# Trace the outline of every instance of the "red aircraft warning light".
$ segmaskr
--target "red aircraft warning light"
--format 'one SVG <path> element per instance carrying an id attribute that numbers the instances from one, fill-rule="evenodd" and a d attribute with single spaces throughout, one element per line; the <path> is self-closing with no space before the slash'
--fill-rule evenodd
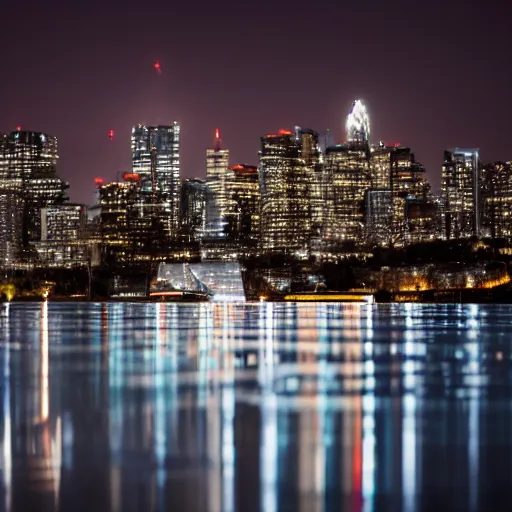
<path id="1" fill-rule="evenodd" d="M 130 181 L 135 182 L 140 180 L 140 175 L 136 173 L 124 173 L 123 178 L 126 181 Z"/>
<path id="2" fill-rule="evenodd" d="M 159 73 L 157 74 L 161 74 L 161 66 L 159 62 L 158 61 L 154 63 L 154 69 Z"/>
<path id="3" fill-rule="evenodd" d="M 112 141 L 114 137 L 114 130 L 110 130 L 109 133 L 109 139 Z"/>
<path id="4" fill-rule="evenodd" d="M 17 131 L 21 131 L 21 126 L 17 126 L 16 129 Z"/>
<path id="5" fill-rule="evenodd" d="M 104 179 L 100 177 L 98 177 L 94 179 L 94 182 L 97 187 L 101 187 L 104 183 Z"/>

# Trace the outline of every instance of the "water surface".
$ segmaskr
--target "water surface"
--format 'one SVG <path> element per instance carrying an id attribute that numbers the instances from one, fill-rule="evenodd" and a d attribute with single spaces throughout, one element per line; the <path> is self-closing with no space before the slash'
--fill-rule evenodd
<path id="1" fill-rule="evenodd" d="M 110 304 L 16 303 L 0 306 L 0 511 L 199 511 L 222 512 L 326 511 L 509 510 L 512 493 L 512 376 L 511 372 L 512 308 L 508 306 L 448 305 L 252 304 Z"/>

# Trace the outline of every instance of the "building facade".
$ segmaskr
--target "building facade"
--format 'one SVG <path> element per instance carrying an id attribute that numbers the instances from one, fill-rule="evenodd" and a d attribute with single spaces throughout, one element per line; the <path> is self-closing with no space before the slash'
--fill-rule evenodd
<path id="1" fill-rule="evenodd" d="M 444 238 L 449 239 L 465 238 L 481 234 L 481 165 L 478 149 L 456 149 L 444 151 L 444 160 L 442 171 L 441 187 L 444 204 Z"/>
<path id="2" fill-rule="evenodd" d="M 199 241 L 205 231 L 206 223 L 206 199 L 207 193 L 205 181 L 200 179 L 187 179 L 182 183 L 181 194 L 181 232 L 187 241 Z"/>
<path id="3" fill-rule="evenodd" d="M 132 174 L 138 176 L 140 181 L 139 189 L 141 194 L 141 200 L 144 204 L 151 203 L 158 212 L 158 220 L 163 227 L 166 235 L 170 240 L 178 236 L 180 209 L 180 125 L 175 121 L 173 125 L 159 126 L 150 126 L 138 125 L 132 129 L 131 141 L 132 159 Z"/>
<path id="4" fill-rule="evenodd" d="M 229 150 L 223 148 L 218 128 L 215 133 L 214 147 L 206 150 L 206 186 L 207 194 L 206 217 L 206 227 L 205 238 L 226 238 L 228 229 L 227 222 L 227 213 L 229 206 L 230 199 L 227 184 L 230 172 L 229 165 Z"/>
<path id="5" fill-rule="evenodd" d="M 48 266 L 70 267 L 74 265 L 87 263 L 87 250 L 85 238 L 87 218 L 87 213 L 85 205 L 68 203 L 61 205 L 41 208 L 41 241 L 35 244 L 38 252 L 40 262 Z"/>
<path id="6" fill-rule="evenodd" d="M 482 199 L 481 224 L 482 234 L 496 238 L 512 238 L 512 162 L 494 162 L 484 165 L 482 171 L 482 186 L 480 187 Z"/>
<path id="7" fill-rule="evenodd" d="M 66 191 L 70 185 L 58 177 L 56 169 L 58 157 L 58 146 L 56 138 L 43 133 L 18 130 L 7 135 L 4 140 L 2 157 L 4 161 L 3 170 L 3 176 L 0 180 L 4 185 L 8 183 L 11 190 L 20 190 L 24 199 L 23 242 L 25 247 L 32 243 L 40 241 L 41 235 L 41 221 L 40 210 L 45 207 L 62 204 L 67 200 Z"/>
<path id="8" fill-rule="evenodd" d="M 310 251 L 310 244 L 312 223 L 311 198 L 312 167 L 306 163 L 302 153 L 303 147 L 303 139 L 300 128 L 294 132 L 282 130 L 275 134 L 269 134 L 261 138 L 260 164 L 261 220 L 261 248 L 264 254 L 275 253 L 289 254 L 300 258 L 308 258 Z"/>

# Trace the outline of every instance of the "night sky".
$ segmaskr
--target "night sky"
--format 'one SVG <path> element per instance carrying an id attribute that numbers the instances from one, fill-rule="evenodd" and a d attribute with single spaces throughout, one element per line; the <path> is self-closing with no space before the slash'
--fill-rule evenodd
<path id="1" fill-rule="evenodd" d="M 0 56 L 0 131 L 8 133 L 20 125 L 23 129 L 46 132 L 58 136 L 60 148 L 59 174 L 71 182 L 71 200 L 91 203 L 96 175 L 110 180 L 130 168 L 130 130 L 135 123 L 164 124 L 177 120 L 182 124 L 182 177 L 204 176 L 205 148 L 211 146 L 215 128 L 219 126 L 225 146 L 232 151 L 232 162 L 256 164 L 260 135 L 297 125 L 318 130 L 331 129 L 338 143 L 344 140 L 344 121 L 354 99 L 364 99 L 370 110 L 372 141 L 400 142 L 411 147 L 425 167 L 434 186 L 438 187 L 443 149 L 455 146 L 480 147 L 483 160 L 512 159 L 511 131 L 512 107 L 511 36 L 512 5 L 509 0 L 466 1 L 442 0 L 288 1 L 273 0 L 163 1 L 104 0 L 100 1 L 48 0 L 1 3 Z M 161 62 L 161 76 L 152 68 L 155 61 Z M 110 143 L 107 132 L 115 130 L 115 139 Z"/>

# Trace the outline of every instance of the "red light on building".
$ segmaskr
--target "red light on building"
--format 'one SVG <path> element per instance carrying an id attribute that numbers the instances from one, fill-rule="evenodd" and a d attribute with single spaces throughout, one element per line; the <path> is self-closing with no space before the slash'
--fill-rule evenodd
<path id="1" fill-rule="evenodd" d="M 101 187 L 104 183 L 104 179 L 99 177 L 98 177 L 94 179 L 94 182 L 97 187 Z"/>
<path id="2" fill-rule="evenodd" d="M 232 168 L 233 171 L 238 170 L 243 170 L 244 168 L 244 166 L 240 164 L 236 164 L 238 165 L 234 165 Z"/>
<path id="3" fill-rule="evenodd" d="M 395 142 L 393 145 L 393 147 L 399 147 L 402 145 L 398 142 Z"/>
<path id="4" fill-rule="evenodd" d="M 17 126 L 16 129 L 17 131 L 21 131 L 21 126 Z"/>
<path id="5" fill-rule="evenodd" d="M 123 179 L 126 181 L 139 181 L 140 177 L 140 175 L 136 173 L 126 173 L 123 175 Z"/>
<path id="6" fill-rule="evenodd" d="M 291 135 L 292 133 L 292 132 L 288 130 L 280 129 L 279 131 L 279 135 Z"/>
<path id="7" fill-rule="evenodd" d="M 215 139 L 218 140 L 220 139 L 220 135 L 219 130 L 220 129 L 216 128 L 215 133 Z"/>

